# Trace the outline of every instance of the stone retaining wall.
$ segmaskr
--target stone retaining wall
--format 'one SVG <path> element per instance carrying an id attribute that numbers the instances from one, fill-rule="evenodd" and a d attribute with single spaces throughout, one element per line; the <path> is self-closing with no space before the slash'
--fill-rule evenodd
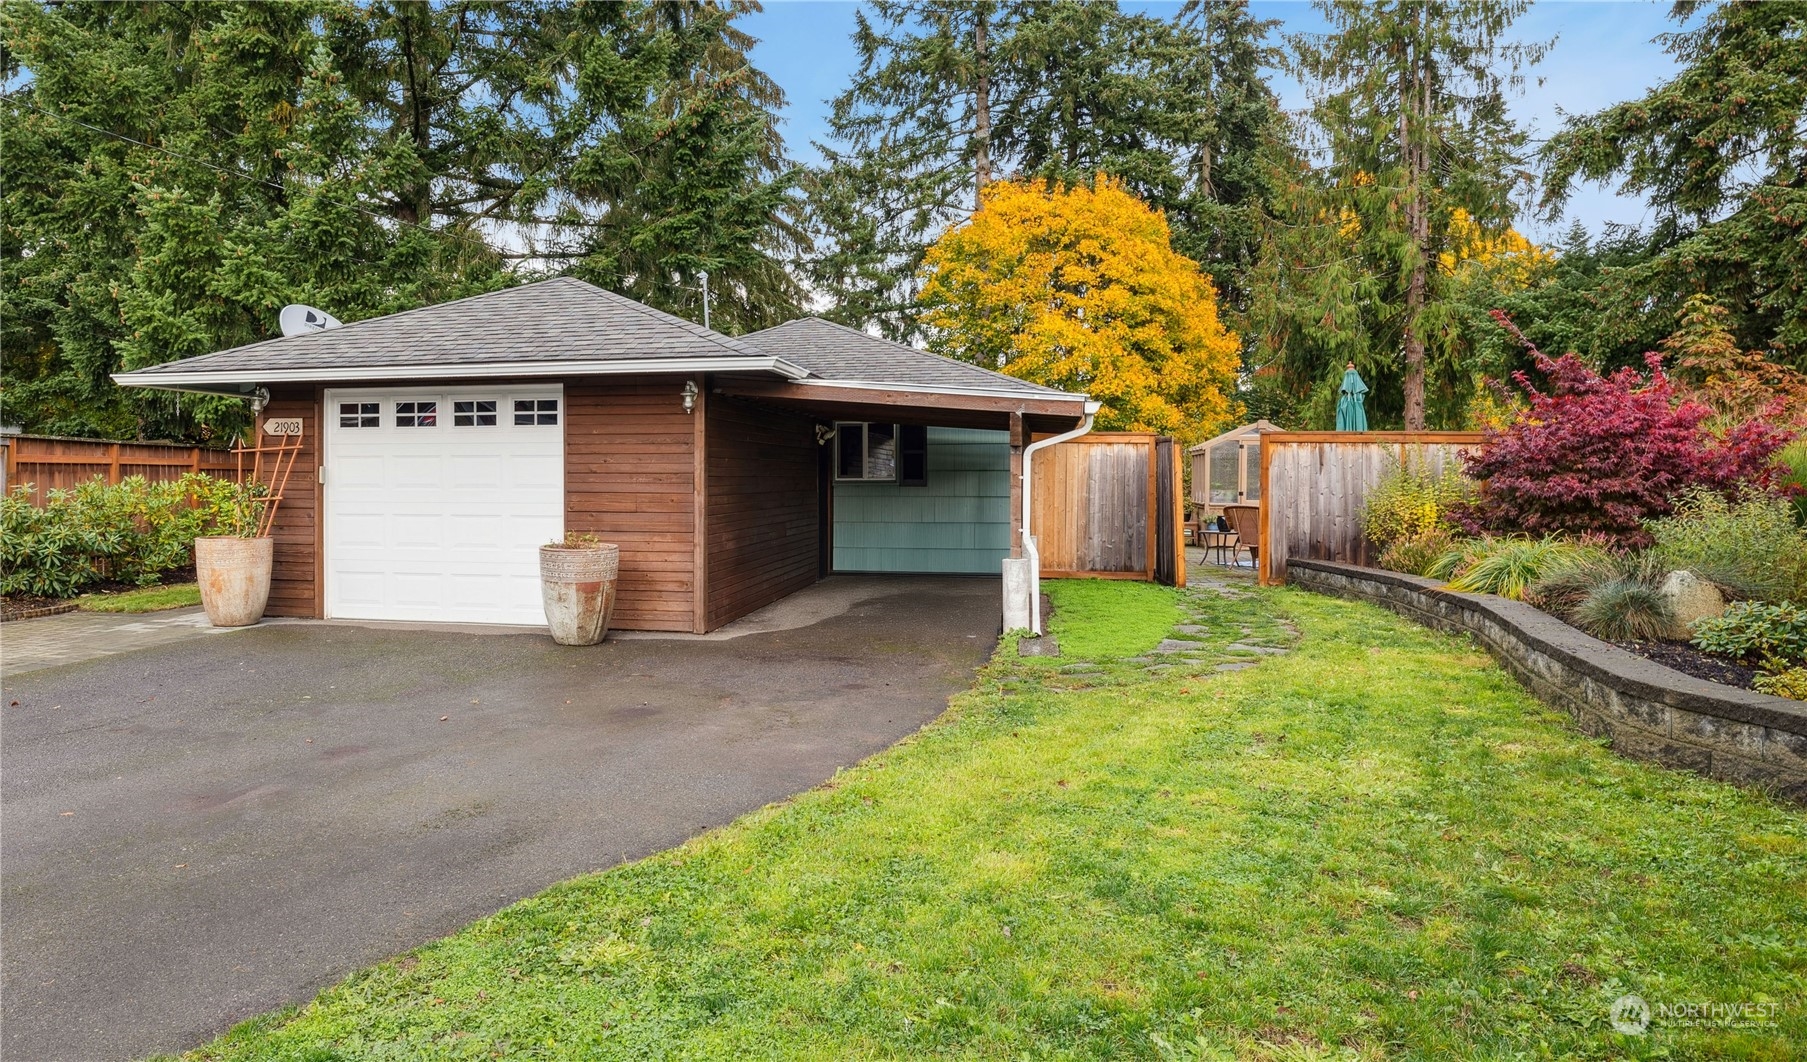
<path id="1" fill-rule="evenodd" d="M 1583 732 L 1606 739 L 1622 754 L 1762 788 L 1794 801 L 1807 804 L 1807 704 L 1700 680 L 1604 643 L 1531 606 L 1496 596 L 1454 593 L 1435 581 L 1405 574 L 1325 561 L 1290 559 L 1288 582 L 1313 591 L 1375 603 L 1432 628 L 1470 633 L 1539 698 L 1568 712 Z"/>

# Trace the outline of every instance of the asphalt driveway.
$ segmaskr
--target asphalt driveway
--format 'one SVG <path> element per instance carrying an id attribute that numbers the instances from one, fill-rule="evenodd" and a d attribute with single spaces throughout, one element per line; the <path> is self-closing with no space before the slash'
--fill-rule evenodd
<path id="1" fill-rule="evenodd" d="M 125 1058 L 194 1046 L 243 1018 L 309 996 L 351 970 L 432 939 L 569 876 L 645 855 L 815 784 L 932 720 L 988 654 L 996 638 L 998 589 L 995 579 L 829 580 L 801 596 L 827 594 L 811 625 L 715 640 L 621 640 L 586 649 L 556 647 L 545 636 L 284 623 L 30 672 L 8 679 L 0 706 L 0 970 L 5 1009 L 0 1052 L 7 1060 Z"/>

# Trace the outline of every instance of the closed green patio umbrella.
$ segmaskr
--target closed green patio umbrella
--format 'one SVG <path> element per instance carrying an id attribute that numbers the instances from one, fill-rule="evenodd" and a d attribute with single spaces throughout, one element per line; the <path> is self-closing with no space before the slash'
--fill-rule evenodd
<path id="1" fill-rule="evenodd" d="M 1336 430 L 1363 432 L 1369 430 L 1364 404 L 1364 399 L 1369 390 L 1351 361 L 1347 364 L 1346 371 L 1339 389 L 1336 418 Z"/>

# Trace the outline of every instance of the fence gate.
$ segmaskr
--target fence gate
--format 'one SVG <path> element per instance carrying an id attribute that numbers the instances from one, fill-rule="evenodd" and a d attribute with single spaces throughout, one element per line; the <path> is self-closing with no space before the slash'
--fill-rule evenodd
<path id="1" fill-rule="evenodd" d="M 1183 585 L 1184 565 L 1180 542 L 1180 467 L 1170 438 L 1136 432 L 1094 433 L 1039 451 L 1034 458 L 1033 519 L 1043 578 L 1084 577 L 1139 579 Z"/>

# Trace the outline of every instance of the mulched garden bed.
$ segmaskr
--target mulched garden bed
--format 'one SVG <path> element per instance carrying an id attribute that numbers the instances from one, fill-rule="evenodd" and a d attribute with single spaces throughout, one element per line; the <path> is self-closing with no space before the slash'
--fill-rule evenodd
<path id="1" fill-rule="evenodd" d="M 64 613 L 76 610 L 78 606 L 76 599 L 62 599 L 23 594 L 0 595 L 0 623 Z M 134 583 L 108 580 L 90 586 L 83 594 L 105 594 L 147 589 Z M 160 582 L 153 586 L 196 582 L 195 568 L 191 567 L 163 572 Z"/>
<path id="2" fill-rule="evenodd" d="M 1697 678 L 1745 689 L 1754 689 L 1753 680 L 1759 674 L 1756 670 L 1708 653 L 1683 643 L 1629 641 L 1616 643 L 1619 647 L 1637 655 Z"/>
<path id="3" fill-rule="evenodd" d="M 76 607 L 75 601 L 28 595 L 9 595 L 0 599 L 0 622 L 9 622 L 74 611 Z"/>

